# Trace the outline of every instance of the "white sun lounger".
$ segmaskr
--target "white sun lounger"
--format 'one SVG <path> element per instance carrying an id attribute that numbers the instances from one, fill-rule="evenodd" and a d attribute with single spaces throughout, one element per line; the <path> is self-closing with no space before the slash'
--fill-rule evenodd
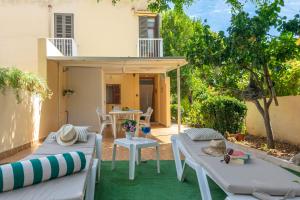
<path id="1" fill-rule="evenodd" d="M 211 200 L 212 198 L 207 179 L 208 175 L 227 195 L 226 200 L 253 200 L 258 199 L 251 195 L 255 192 L 263 193 L 272 195 L 272 199 L 276 200 L 283 199 L 284 194 L 293 191 L 297 197 L 291 199 L 296 200 L 300 200 L 300 184 L 296 182 L 300 180 L 300 178 L 285 170 L 264 160 L 253 158 L 251 159 L 251 163 L 245 165 L 227 164 L 220 162 L 221 157 L 211 157 L 202 152 L 203 147 L 208 146 L 209 142 L 208 141 L 196 142 L 191 140 L 184 132 L 171 138 L 174 157 L 178 180 L 183 181 L 184 179 L 184 172 L 186 164 L 196 171 L 197 178 L 201 194 L 202 200 Z M 184 162 L 182 165 L 181 157 L 181 153 L 184 157 Z"/>
<path id="2" fill-rule="evenodd" d="M 86 199 L 87 200 L 94 200 L 94 195 L 96 180 L 99 180 L 100 176 L 100 171 L 102 136 L 95 133 L 89 133 L 87 143 L 77 143 L 71 146 L 61 146 L 59 145 L 49 137 L 45 140 L 43 144 L 32 154 L 21 160 L 26 160 L 36 158 L 63 153 L 74 151 L 82 151 L 86 156 L 87 165 L 85 169 L 78 173 L 44 182 L 38 184 L 7 192 L 0 193 L 0 200 L 16 200 L 20 199 L 25 200 L 50 200 L 57 199 L 80 200 Z"/>

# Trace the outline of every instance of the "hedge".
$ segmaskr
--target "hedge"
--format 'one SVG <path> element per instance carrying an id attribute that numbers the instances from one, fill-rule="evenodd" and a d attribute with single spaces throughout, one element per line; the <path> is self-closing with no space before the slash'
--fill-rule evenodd
<path id="1" fill-rule="evenodd" d="M 217 130 L 223 134 L 227 132 L 232 133 L 238 133 L 242 131 L 244 126 L 244 120 L 246 116 L 247 109 L 246 105 L 242 102 L 234 98 L 226 96 L 215 96 L 209 98 L 203 102 L 200 108 L 203 122 L 204 126 L 210 128 Z"/>

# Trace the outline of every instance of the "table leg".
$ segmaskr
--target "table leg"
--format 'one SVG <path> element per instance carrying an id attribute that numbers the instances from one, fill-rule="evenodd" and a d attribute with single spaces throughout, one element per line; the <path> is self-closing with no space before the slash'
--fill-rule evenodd
<path id="1" fill-rule="evenodd" d="M 115 168 L 115 163 L 116 155 L 117 145 L 115 144 L 113 145 L 113 149 L 112 162 L 112 170 L 116 169 Z"/>
<path id="2" fill-rule="evenodd" d="M 136 157 L 136 161 L 137 165 L 139 165 L 141 161 L 141 148 L 138 148 L 137 151 Z"/>
<path id="3" fill-rule="evenodd" d="M 116 115 L 113 115 L 113 134 L 115 140 L 116 138 L 116 134 L 117 136 L 116 129 Z"/>
<path id="4" fill-rule="evenodd" d="M 157 166 L 157 173 L 160 173 L 160 158 L 159 145 L 157 145 L 156 148 L 156 152 Z"/>
<path id="5" fill-rule="evenodd" d="M 135 164 L 136 154 L 135 156 L 136 152 L 136 146 L 132 144 L 131 143 L 129 151 L 130 155 L 129 162 L 129 180 L 134 180 L 135 172 Z"/>

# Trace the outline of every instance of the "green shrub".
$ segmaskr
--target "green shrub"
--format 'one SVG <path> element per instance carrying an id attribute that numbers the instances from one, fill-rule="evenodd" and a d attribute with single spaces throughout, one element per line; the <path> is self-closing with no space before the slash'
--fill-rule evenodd
<path id="1" fill-rule="evenodd" d="M 37 76 L 31 73 L 24 72 L 16 68 L 0 68 L 0 89 L 4 94 L 6 88 L 12 88 L 14 91 L 16 95 L 17 102 L 20 103 L 22 99 L 21 100 L 20 92 L 22 91 L 26 91 L 30 93 L 31 94 L 35 94 L 41 96 L 42 99 L 50 98 L 52 94 L 47 85 L 46 82 L 41 79 Z"/>
<path id="2" fill-rule="evenodd" d="M 200 108 L 204 126 L 207 127 L 212 128 L 217 130 L 223 134 L 227 132 L 232 133 L 237 133 L 242 131 L 244 124 L 244 120 L 246 116 L 247 109 L 246 105 L 242 102 L 234 98 L 225 96 L 216 96 L 208 99 L 203 102 Z"/>
<path id="3" fill-rule="evenodd" d="M 201 127 L 203 126 L 203 122 L 201 112 L 201 103 L 195 101 L 190 107 L 190 109 L 188 113 L 187 120 L 187 124 L 191 125 L 189 126 L 197 127 Z"/>

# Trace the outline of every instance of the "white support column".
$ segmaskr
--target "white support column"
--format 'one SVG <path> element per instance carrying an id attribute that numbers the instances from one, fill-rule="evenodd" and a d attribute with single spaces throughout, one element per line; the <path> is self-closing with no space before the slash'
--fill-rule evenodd
<path id="1" fill-rule="evenodd" d="M 178 133 L 180 133 L 181 125 L 181 101 L 180 86 L 180 67 L 178 67 L 177 70 L 177 100 L 178 104 L 177 107 L 178 123 Z"/>

